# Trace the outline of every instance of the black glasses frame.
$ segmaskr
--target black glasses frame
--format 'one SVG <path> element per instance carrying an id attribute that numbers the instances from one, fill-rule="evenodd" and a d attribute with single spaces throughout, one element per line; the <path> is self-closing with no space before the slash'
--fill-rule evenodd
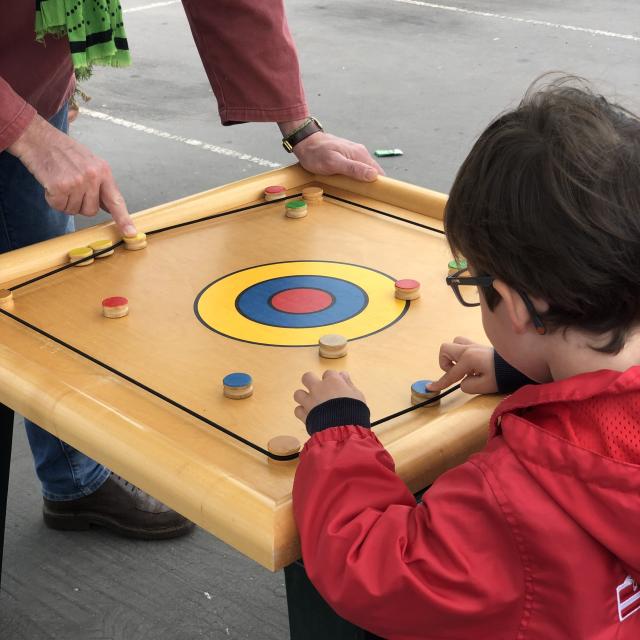
<path id="1" fill-rule="evenodd" d="M 467 269 L 462 269 L 446 277 L 446 284 L 451 287 L 458 301 L 465 307 L 475 307 L 480 306 L 480 302 L 476 302 L 472 303 L 464 300 L 459 288 L 461 286 L 476 286 L 485 289 L 492 288 L 495 277 L 486 275 L 484 276 L 462 276 L 461 274 L 467 271 Z M 522 292 L 518 292 L 524 303 L 531 317 L 532 321 L 537 333 L 541 335 L 546 334 L 546 328 L 540 316 L 534 307 L 532 302 L 526 294 Z"/>

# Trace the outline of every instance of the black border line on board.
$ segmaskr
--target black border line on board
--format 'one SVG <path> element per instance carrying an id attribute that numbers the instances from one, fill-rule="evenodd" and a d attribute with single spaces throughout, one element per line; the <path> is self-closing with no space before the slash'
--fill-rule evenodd
<path id="1" fill-rule="evenodd" d="M 181 410 L 191 416 L 202 421 L 212 427 L 265 455 L 277 461 L 288 461 L 297 458 L 299 454 L 292 454 L 284 456 L 274 454 L 223 426 L 207 418 L 148 386 L 136 379 L 71 345 L 42 329 L 25 320 L 18 317 L 4 309 L 0 308 L 0 313 L 9 317 L 31 330 L 70 350 L 74 353 L 87 359 L 97 365 L 129 382 L 156 397 Z"/>
<path id="2" fill-rule="evenodd" d="M 176 408 L 274 460 L 281 461 L 289 461 L 299 458 L 299 453 L 282 456 L 274 454 L 225 427 L 207 418 L 124 373 L 71 345 L 42 329 L 18 317 L 4 309 L 0 308 L 0 313 L 39 334 L 68 349 L 72 352 L 116 375 Z M 250 210 L 273 204 L 287 199 L 299 197 L 303 194 L 299 193 L 278 200 L 258 203 L 215 214 L 208 215 L 198 219 L 150 231 L 145 234 L 151 235 Z M 337 196 L 325 192 L 323 196 L 390 218 L 444 235 L 443 230 L 426 225 Z M 373 427 L 429 405 L 459 389 L 459 384 L 433 397 L 373 422 L 371 426 Z M 8 291 L 13 291 L 65 270 L 87 260 L 86 258 L 74 261 L 9 288 Z M 379 332 L 391 326 L 404 316 L 411 304 L 407 300 L 405 307 L 401 315 L 390 324 L 369 334 L 354 339 L 361 339 Z M 125 241 L 121 240 L 109 247 L 94 253 L 95 258 L 122 245 Z M 318 262 L 314 260 L 292 260 L 284 262 Z M 389 275 L 369 267 L 364 267 L 388 277 Z M 325 261 L 321 262 L 331 262 L 339 264 L 350 264 L 337 261 Z M 254 267 L 249 267 L 232 273 L 240 272 Z M 251 344 L 261 344 L 239 340 Z M 298 345 L 280 345 L 289 347 Z"/>
<path id="3" fill-rule="evenodd" d="M 347 199 L 327 193 L 323 194 L 329 198 L 364 209 L 368 211 L 406 223 L 444 235 L 446 234 L 443 230 L 408 219 L 402 217 L 398 215 L 376 209 L 372 207 L 351 201 Z"/>
<path id="4" fill-rule="evenodd" d="M 262 202 L 215 214 L 211 214 L 197 219 L 145 232 L 147 236 L 154 235 L 163 232 L 172 230 L 186 226 L 251 210 L 274 203 L 274 200 L 269 202 Z M 24 282 L 7 289 L 13 291 L 75 266 L 92 258 L 98 257 L 124 244 L 124 239 L 116 242 L 110 247 L 94 252 L 93 256 L 86 258 L 82 258 L 68 263 Z M 300 197 L 301 193 L 279 199 L 282 201 L 287 199 Z"/>

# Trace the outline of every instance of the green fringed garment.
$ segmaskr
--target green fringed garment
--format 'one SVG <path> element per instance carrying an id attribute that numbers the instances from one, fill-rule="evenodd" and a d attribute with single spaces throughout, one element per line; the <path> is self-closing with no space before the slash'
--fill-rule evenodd
<path id="1" fill-rule="evenodd" d="M 84 79 L 90 76 L 92 64 L 120 67 L 128 66 L 131 62 L 123 23 L 122 12 L 119 0 L 36 0 L 36 18 L 35 25 L 36 39 L 41 42 L 47 34 L 68 37 L 73 65 L 78 79 Z"/>

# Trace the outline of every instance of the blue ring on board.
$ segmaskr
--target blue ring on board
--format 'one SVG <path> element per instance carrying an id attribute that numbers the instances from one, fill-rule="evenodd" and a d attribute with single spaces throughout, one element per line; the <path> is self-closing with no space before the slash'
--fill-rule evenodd
<path id="1" fill-rule="evenodd" d="M 359 314 L 367 307 L 369 300 L 365 291 L 353 283 L 335 277 L 312 275 L 299 275 L 274 278 L 260 282 L 249 287 L 240 293 L 236 299 L 235 306 L 238 312 L 249 320 L 268 326 L 291 328 L 305 328 L 320 327 L 343 322 Z M 299 288 L 314 289 L 326 292 L 335 300 L 330 306 L 317 312 L 303 313 L 289 313 L 275 309 L 270 303 L 273 296 L 283 291 Z"/>

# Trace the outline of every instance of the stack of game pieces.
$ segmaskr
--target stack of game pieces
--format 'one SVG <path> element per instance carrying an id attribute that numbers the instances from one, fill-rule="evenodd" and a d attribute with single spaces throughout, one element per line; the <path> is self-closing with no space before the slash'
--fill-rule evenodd
<path id="1" fill-rule="evenodd" d="M 323 189 L 319 187 L 307 187 L 302 190 L 302 195 L 307 204 L 312 205 L 321 203 L 323 200 Z"/>
<path id="2" fill-rule="evenodd" d="M 112 241 L 107 239 L 103 239 L 90 243 L 89 247 L 93 250 L 95 258 L 104 258 L 114 254 L 114 249 L 106 250 L 114 246 L 113 245 Z"/>
<path id="3" fill-rule="evenodd" d="M 124 236 L 123 239 L 125 244 L 125 248 L 132 251 L 143 249 L 147 246 L 147 238 L 145 233 L 140 232 L 133 236 Z"/>
<path id="4" fill-rule="evenodd" d="M 79 247 L 73 249 L 68 252 L 68 256 L 71 263 L 78 267 L 84 266 L 88 266 L 94 262 L 93 253 L 93 249 L 89 247 Z M 85 261 L 81 259 L 86 258 Z"/>

